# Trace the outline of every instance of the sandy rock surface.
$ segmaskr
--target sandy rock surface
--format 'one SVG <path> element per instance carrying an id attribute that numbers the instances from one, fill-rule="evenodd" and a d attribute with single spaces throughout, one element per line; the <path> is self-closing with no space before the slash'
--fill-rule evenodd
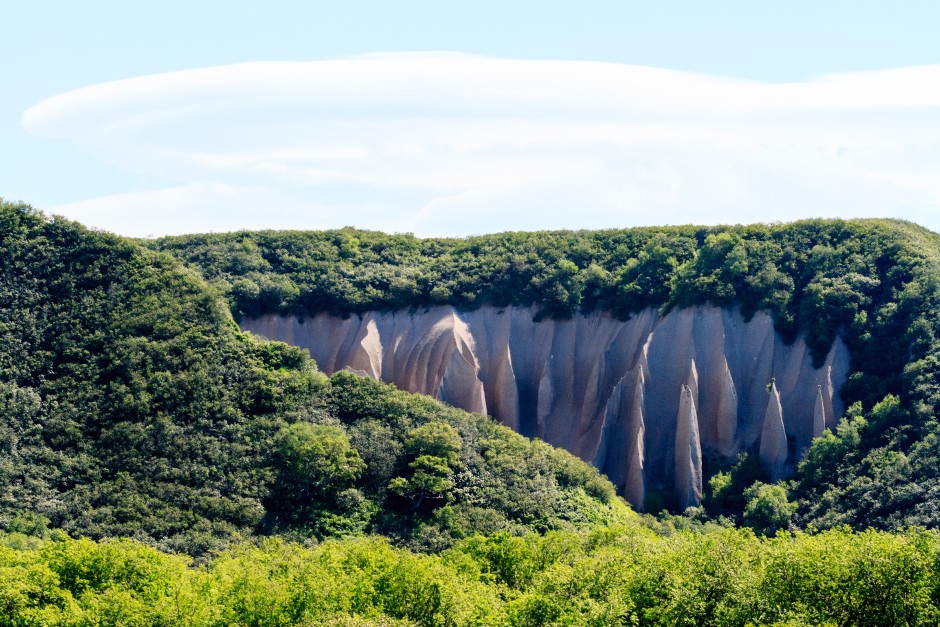
<path id="1" fill-rule="evenodd" d="M 650 489 L 667 494 L 680 506 L 693 505 L 701 499 L 702 461 L 710 456 L 732 458 L 742 451 L 757 452 L 777 477 L 786 473 L 823 427 L 832 427 L 844 411 L 838 393 L 848 374 L 849 354 L 841 339 L 835 342 L 820 369 L 815 368 L 802 338 L 787 346 L 774 331 L 771 317 L 760 312 L 747 322 L 736 311 L 705 306 L 674 310 L 664 316 L 649 308 L 622 322 L 603 312 L 577 316 L 572 319 L 533 321 L 535 309 L 486 307 L 465 313 L 444 306 L 415 311 L 375 312 L 343 318 L 322 314 L 307 318 L 285 317 L 273 314 L 242 321 L 242 328 L 258 335 L 308 348 L 321 370 L 329 374 L 343 368 L 392 383 L 404 390 L 424 393 L 461 408 L 490 415 L 524 435 L 538 437 L 588 460 L 608 475 L 629 501 L 640 508 Z"/>

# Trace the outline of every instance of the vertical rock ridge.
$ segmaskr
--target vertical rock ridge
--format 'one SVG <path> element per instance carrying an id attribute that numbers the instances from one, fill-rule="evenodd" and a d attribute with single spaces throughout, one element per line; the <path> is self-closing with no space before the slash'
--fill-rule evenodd
<path id="1" fill-rule="evenodd" d="M 644 410 L 645 396 L 644 392 L 645 380 L 642 369 L 637 369 L 636 381 L 628 414 L 626 473 L 626 478 L 623 488 L 624 497 L 640 511 L 644 509 L 645 493 L 644 466 L 645 456 L 645 425 Z"/>
<path id="2" fill-rule="evenodd" d="M 783 418 L 781 403 L 775 380 L 771 378 L 770 389 L 760 441 L 759 458 L 769 472 L 771 481 L 777 481 L 782 478 L 785 470 L 788 454 L 787 438 Z"/>
<path id="3" fill-rule="evenodd" d="M 703 452 L 717 452 L 722 448 L 719 436 L 719 426 L 727 364 L 725 353 L 727 341 L 722 310 L 710 308 L 696 315 L 692 337 L 694 344 L 694 359 L 698 392 L 694 397 L 699 423 L 699 431 Z"/>
<path id="4" fill-rule="evenodd" d="M 494 415 L 498 415 L 504 424 L 517 432 L 519 428 L 519 406 L 517 384 L 513 368 L 511 352 L 507 342 L 497 359 L 493 377 L 494 385 L 491 392 L 493 399 Z"/>
<path id="5" fill-rule="evenodd" d="M 728 363 L 724 362 L 724 372 L 721 382 L 721 389 L 718 401 L 715 424 L 716 436 L 715 449 L 721 455 L 727 457 L 733 456 L 737 450 L 736 440 L 738 419 L 738 397 Z"/>
<path id="6" fill-rule="evenodd" d="M 666 494 L 673 489 L 674 471 L 677 463 L 675 455 L 676 429 L 676 418 L 680 410 L 681 386 L 688 384 L 691 371 L 690 365 L 695 356 L 694 332 L 696 313 L 694 308 L 674 310 L 657 321 L 650 334 L 647 361 L 649 373 L 646 389 L 646 438 L 648 455 L 646 460 L 648 484 L 647 489 L 663 490 Z"/>
<path id="7" fill-rule="evenodd" d="M 690 359 L 688 372 L 685 383 L 686 387 L 688 387 L 695 407 L 699 407 L 699 378 L 695 360 L 694 358 Z"/>
<path id="8" fill-rule="evenodd" d="M 464 316 L 469 335 L 474 339 L 477 362 L 479 366 L 478 378 L 483 382 L 483 392 L 488 412 L 515 431 L 519 431 L 519 408 L 518 387 L 513 364 L 510 339 L 510 316 L 503 310 L 499 310 L 488 318 L 487 323 L 479 321 L 474 312 L 470 312 Z"/>
<path id="9" fill-rule="evenodd" d="M 542 378 L 546 376 L 546 365 L 550 358 L 557 325 L 553 321 L 544 323 L 534 324 L 533 317 L 536 313 L 535 308 L 509 308 L 506 314 L 509 318 L 509 339 L 513 369 L 517 383 L 519 412 L 518 417 L 519 432 L 527 436 L 538 436 L 538 411 L 539 389 Z M 488 315 L 478 311 L 477 319 L 479 325 L 491 324 L 492 314 Z"/>
<path id="10" fill-rule="evenodd" d="M 537 308 L 485 307 L 461 314 L 451 307 L 434 307 L 419 311 L 373 312 L 343 318 L 321 314 L 303 320 L 272 314 L 240 322 L 245 330 L 307 348 L 327 375 L 345 368 L 392 383 L 408 391 L 428 394 L 464 409 L 488 413 L 524 435 L 537 436 L 595 463 L 624 489 L 638 494 L 638 476 L 643 478 L 643 490 L 673 490 L 676 467 L 681 464 L 676 445 L 682 386 L 686 386 L 697 419 L 696 433 L 700 451 L 731 459 L 744 449 L 763 448 L 763 458 L 782 458 L 786 468 L 788 437 L 803 451 L 818 430 L 817 409 L 821 397 L 825 427 L 832 428 L 843 412 L 839 391 L 848 376 L 849 356 L 843 341 L 837 339 L 820 369 L 816 369 L 801 337 L 788 346 L 774 333 L 772 317 L 760 311 L 747 322 L 734 310 L 706 306 L 672 310 L 666 316 L 649 307 L 622 322 L 603 312 L 576 315 L 572 319 L 533 321 Z M 780 407 L 769 407 L 765 386 L 773 376 Z M 642 465 L 637 465 L 636 429 L 642 424 Z M 780 425 L 767 417 L 776 410 Z"/>
<path id="11" fill-rule="evenodd" d="M 813 425 L 812 430 L 813 438 L 820 437 L 826 428 L 826 412 L 822 389 L 822 385 L 817 385 L 817 398 L 814 410 L 813 419 Z"/>
<path id="12" fill-rule="evenodd" d="M 832 380 L 832 366 L 830 365 L 825 367 L 825 380 L 822 399 L 826 413 L 826 427 L 831 429 L 835 428 L 834 388 Z"/>
<path id="13" fill-rule="evenodd" d="M 555 401 L 555 392 L 550 370 L 546 367 L 540 379 L 537 391 L 536 416 L 536 436 L 544 438 L 546 417 L 551 413 L 552 407 Z"/>
<path id="14" fill-rule="evenodd" d="M 765 383 L 774 375 L 774 364 L 776 344 L 771 320 L 761 321 L 757 336 L 761 343 L 758 351 L 754 353 L 751 361 L 752 375 L 752 384 L 755 389 L 754 400 L 760 399 Z M 756 441 L 762 432 L 764 422 L 758 413 L 754 418 L 749 435 L 750 444 Z"/>
<path id="15" fill-rule="evenodd" d="M 379 331 L 374 320 L 370 318 L 364 320 L 365 324 L 360 324 L 360 330 L 356 337 L 355 348 L 345 360 L 347 363 L 346 367 L 376 379 L 382 379 L 382 372 L 383 348 Z"/>
<path id="16" fill-rule="evenodd" d="M 637 361 L 637 367 L 641 370 L 645 380 L 650 379 L 649 360 L 648 356 L 650 344 L 652 340 L 652 332 L 646 335 L 646 341 L 644 342 Z"/>
<path id="17" fill-rule="evenodd" d="M 627 440 L 629 413 L 627 408 L 630 401 L 629 392 L 629 374 L 618 380 L 607 400 L 603 414 L 603 423 L 601 436 L 599 444 L 591 463 L 607 475 L 616 486 L 622 487 L 625 480 L 628 451 L 622 446 Z"/>
<path id="18" fill-rule="evenodd" d="M 476 413 L 487 414 L 486 400 L 482 383 L 477 377 L 478 368 L 474 362 L 469 361 L 465 355 L 459 351 L 454 351 L 441 379 L 438 398 L 447 403 Z"/>
<path id="19" fill-rule="evenodd" d="M 698 427 L 698 420 L 692 392 L 688 385 L 683 384 L 681 388 L 679 406 L 676 423 L 675 452 L 675 494 L 680 511 L 699 504 L 702 496 L 702 471 L 701 448 Z"/>

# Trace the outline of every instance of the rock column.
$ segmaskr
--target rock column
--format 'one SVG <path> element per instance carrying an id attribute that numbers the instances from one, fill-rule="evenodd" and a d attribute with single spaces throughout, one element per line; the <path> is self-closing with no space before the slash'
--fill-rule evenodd
<path id="1" fill-rule="evenodd" d="M 626 481 L 624 485 L 624 497 L 638 509 L 642 509 L 645 498 L 644 466 L 645 448 L 644 388 L 645 380 L 642 370 L 638 370 L 635 388 L 629 414 L 628 466 Z"/>
<path id="2" fill-rule="evenodd" d="M 817 387 L 817 397 L 814 410 L 812 436 L 814 438 L 820 437 L 823 433 L 826 427 L 826 417 L 825 404 L 821 385 Z"/>
<path id="3" fill-rule="evenodd" d="M 775 379 L 771 379 L 769 397 L 764 419 L 760 442 L 759 455 L 760 460 L 768 470 L 771 481 L 775 482 L 781 479 L 785 470 L 788 454 L 788 448 L 787 439 L 779 393 L 776 387 Z"/>
<path id="4" fill-rule="evenodd" d="M 675 492 L 680 510 L 700 504 L 702 496 L 702 458 L 697 413 L 693 397 L 693 390 L 687 385 L 683 384 L 681 388 L 679 408 L 677 419 L 675 446 Z"/>

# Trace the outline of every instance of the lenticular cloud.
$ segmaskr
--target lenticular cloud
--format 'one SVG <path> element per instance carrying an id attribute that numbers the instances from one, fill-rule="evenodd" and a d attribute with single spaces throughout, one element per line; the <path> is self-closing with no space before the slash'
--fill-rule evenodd
<path id="1" fill-rule="evenodd" d="M 65 139 L 116 167 L 167 181 L 165 187 L 75 202 L 52 209 L 97 226 L 133 235 L 242 228 L 325 228 L 348 224 L 394 231 L 455 235 L 513 229 L 613 227 L 656 223 L 769 221 L 814 216 L 900 216 L 928 223 L 940 205 L 940 65 L 831 76 L 800 83 L 765 84 L 652 68 L 607 63 L 489 59 L 455 53 L 377 55 L 299 63 L 250 63 L 161 74 L 96 85 L 48 98 L 23 113 L 23 126 L 34 134 Z"/>

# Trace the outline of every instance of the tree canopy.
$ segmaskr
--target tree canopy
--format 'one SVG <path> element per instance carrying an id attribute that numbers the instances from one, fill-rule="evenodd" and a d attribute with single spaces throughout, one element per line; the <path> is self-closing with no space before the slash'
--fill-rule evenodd
<path id="1" fill-rule="evenodd" d="M 478 531 L 574 528 L 609 523 L 631 514 L 626 506 L 612 498 L 613 488 L 588 465 L 542 443 L 531 442 L 481 416 L 475 416 L 344 372 L 327 379 L 303 350 L 240 333 L 223 298 L 194 271 L 167 254 L 58 218 L 49 218 L 26 205 L 3 202 L 0 211 L 0 528 L 18 529 L 29 516 L 42 516 L 55 529 L 90 538 L 134 537 L 167 549 L 203 555 L 251 534 L 283 533 L 313 540 L 333 535 L 380 533 L 417 547 L 446 547 L 459 538 Z M 511 459 L 505 470 L 487 464 L 485 458 L 495 448 Z M 389 487 L 399 477 L 408 487 L 393 492 Z M 416 509 L 402 504 L 413 497 L 423 503 Z M 581 474 L 572 481 L 572 466 Z"/>
<path id="2" fill-rule="evenodd" d="M 940 274 L 937 235 L 898 221 L 807 221 L 788 225 L 501 234 L 453 241 L 347 230 L 314 233 L 237 233 L 136 242 L 45 216 L 25 204 L 0 202 L 0 622 L 13 625 L 314 625 L 389 627 L 453 625 L 936 625 L 940 617 L 940 541 L 934 528 L 940 527 Z M 852 353 L 852 373 L 842 393 L 849 409 L 836 428 L 814 441 L 792 480 L 771 486 L 753 454 L 712 470 L 704 505 L 681 516 L 637 516 L 617 497 L 610 482 L 576 457 L 477 416 L 345 371 L 326 378 L 303 350 L 241 334 L 231 314 L 349 312 L 430 305 L 535 305 L 539 316 L 569 316 L 599 308 L 621 318 L 646 307 L 681 307 L 704 302 L 771 313 L 785 338 L 803 334 L 819 356 L 840 333 Z"/>
<path id="3" fill-rule="evenodd" d="M 149 247 L 169 252 L 189 264 L 226 296 L 236 317 L 271 312 L 304 316 L 325 312 L 344 315 L 371 310 L 410 309 L 443 304 L 469 310 L 483 305 L 536 307 L 535 317 L 565 317 L 601 309 L 623 319 L 647 307 L 666 309 L 707 303 L 740 309 L 746 318 L 761 309 L 770 313 L 785 341 L 803 336 L 816 359 L 821 361 L 836 337 L 841 336 L 851 352 L 851 376 L 841 392 L 846 406 L 860 405 L 848 417 L 858 434 L 838 431 L 821 440 L 797 473 L 790 498 L 800 505 L 795 519 L 804 525 L 900 528 L 907 524 L 940 526 L 940 454 L 936 444 L 940 439 L 940 328 L 936 319 L 940 304 L 940 236 L 909 223 L 895 220 L 808 220 L 787 224 L 701 227 L 691 226 L 589 231 L 512 232 L 456 239 L 420 238 L 351 229 L 315 232 L 271 231 L 179 236 L 144 242 Z M 706 510 L 742 521 L 746 485 L 743 468 L 720 499 L 707 499 Z M 829 472 L 816 472 L 814 459 L 826 458 Z M 881 403 L 896 398 L 889 413 Z M 731 472 L 731 468 L 711 467 L 710 472 Z"/>

